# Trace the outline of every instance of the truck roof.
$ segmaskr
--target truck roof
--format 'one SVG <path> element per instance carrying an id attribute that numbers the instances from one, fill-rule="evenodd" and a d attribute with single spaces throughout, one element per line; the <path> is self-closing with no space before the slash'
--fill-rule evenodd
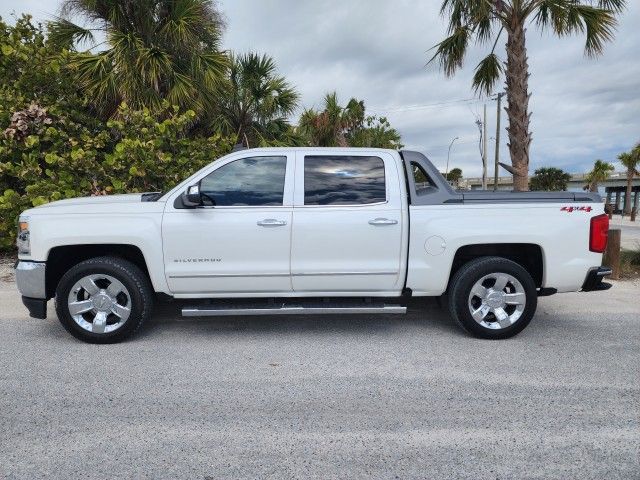
<path id="1" fill-rule="evenodd" d="M 250 152 L 263 153 L 287 151 L 287 152 L 296 151 L 317 151 L 325 153 L 331 153 L 333 152 L 343 154 L 351 152 L 361 152 L 365 151 L 370 152 L 383 152 L 398 153 L 400 150 L 368 147 L 261 147 L 257 148 L 253 148 L 238 150 L 235 152 Z"/>

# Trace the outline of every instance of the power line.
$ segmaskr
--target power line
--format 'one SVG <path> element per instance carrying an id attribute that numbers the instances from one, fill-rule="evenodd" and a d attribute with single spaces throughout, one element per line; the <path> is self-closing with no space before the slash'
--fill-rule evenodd
<path id="1" fill-rule="evenodd" d="M 426 151 L 434 150 L 443 148 L 447 148 L 449 147 L 448 143 L 447 145 L 427 146 L 419 149 Z M 456 142 L 456 145 L 473 144 L 471 143 L 476 144 L 478 140 L 472 140 L 470 141 Z"/>
<path id="2" fill-rule="evenodd" d="M 458 106 L 458 104 L 472 104 L 484 101 L 476 98 L 470 98 L 468 99 L 463 99 L 453 100 L 429 104 L 418 104 L 402 106 L 374 107 L 367 106 L 367 109 L 379 113 L 391 113 L 408 111 L 425 109 L 437 107 L 445 108 L 449 107 Z"/>

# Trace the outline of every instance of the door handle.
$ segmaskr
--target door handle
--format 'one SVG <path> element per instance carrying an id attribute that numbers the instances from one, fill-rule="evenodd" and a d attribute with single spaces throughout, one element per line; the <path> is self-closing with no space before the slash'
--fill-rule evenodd
<path id="1" fill-rule="evenodd" d="M 269 227 L 284 226 L 288 223 L 287 222 L 283 220 L 271 219 L 263 219 L 265 220 L 258 221 L 257 224 L 258 226 Z"/>
<path id="2" fill-rule="evenodd" d="M 376 226 L 392 225 L 397 225 L 398 221 L 394 219 L 381 218 L 377 218 L 375 219 L 369 220 L 368 224 Z"/>

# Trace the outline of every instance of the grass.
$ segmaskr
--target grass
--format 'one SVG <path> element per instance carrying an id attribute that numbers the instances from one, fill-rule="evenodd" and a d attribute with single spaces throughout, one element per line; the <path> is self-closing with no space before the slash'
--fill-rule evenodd
<path id="1" fill-rule="evenodd" d="M 622 249 L 620 254 L 621 268 L 621 278 L 635 278 L 640 277 L 640 244 L 634 249 Z"/>

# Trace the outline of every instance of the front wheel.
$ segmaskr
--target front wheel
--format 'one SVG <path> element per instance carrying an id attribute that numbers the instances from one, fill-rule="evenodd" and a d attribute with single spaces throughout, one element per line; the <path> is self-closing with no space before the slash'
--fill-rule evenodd
<path id="1" fill-rule="evenodd" d="M 64 328 L 77 338 L 90 343 L 114 343 L 122 340 L 136 332 L 151 315 L 153 303 L 153 291 L 145 274 L 134 263 L 115 257 L 99 257 L 82 261 L 67 271 L 58 284 L 56 291 L 56 309 L 57 315 Z"/>
<path id="2" fill-rule="evenodd" d="M 500 257 L 483 257 L 471 261 L 461 267 L 456 273 L 450 285 L 449 305 L 450 313 L 468 332 L 480 338 L 491 339 L 502 339 L 511 337 L 522 331 L 530 322 L 537 308 L 537 293 L 535 283 L 527 271 L 517 263 Z"/>

